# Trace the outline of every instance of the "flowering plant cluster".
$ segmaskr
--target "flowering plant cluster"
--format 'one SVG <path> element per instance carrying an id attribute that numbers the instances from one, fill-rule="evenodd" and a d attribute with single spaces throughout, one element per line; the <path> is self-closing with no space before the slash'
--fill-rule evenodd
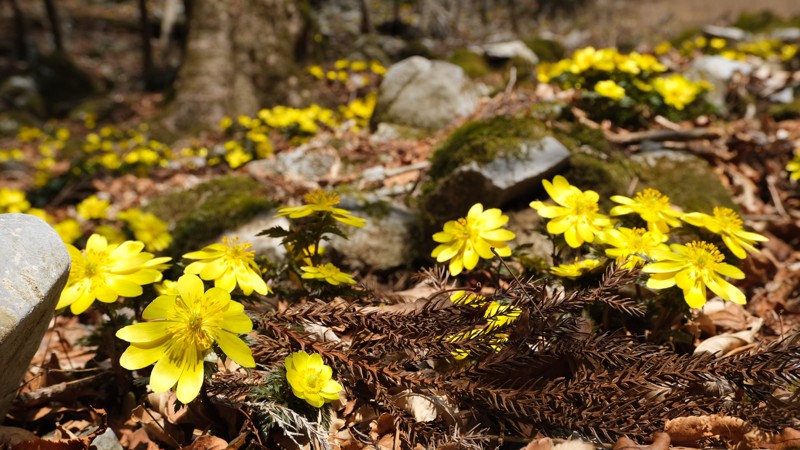
<path id="1" fill-rule="evenodd" d="M 706 81 L 691 81 L 679 73 L 666 74 L 668 68 L 654 56 L 635 52 L 624 54 L 613 48 L 596 49 L 591 46 L 575 51 L 572 56 L 554 63 L 545 63 L 538 66 L 538 81 L 546 83 L 554 83 L 562 87 L 578 91 L 580 105 L 594 120 L 609 120 L 620 126 L 637 127 L 646 126 L 655 115 L 659 114 L 674 120 L 687 119 L 710 110 L 702 95 L 712 88 Z"/>
<path id="2" fill-rule="evenodd" d="M 728 59 L 742 61 L 753 57 L 776 62 L 786 62 L 794 59 L 798 52 L 797 44 L 784 42 L 777 39 L 765 39 L 749 41 L 736 42 L 717 37 L 708 37 L 700 35 L 682 41 L 674 49 L 669 42 L 664 42 L 658 45 L 656 49 L 657 54 L 663 55 L 676 50 L 681 56 L 692 57 L 698 52 L 713 55 L 719 55 Z"/>
<path id="3" fill-rule="evenodd" d="M 643 273 L 648 275 L 646 286 L 655 289 L 665 289 L 676 286 L 680 289 L 687 304 L 693 308 L 702 307 L 707 298 L 707 289 L 726 300 L 742 304 L 746 302 L 746 296 L 725 278 L 743 279 L 745 275 L 735 264 L 746 258 L 748 252 L 757 252 L 756 244 L 767 240 L 765 236 L 745 230 L 743 221 L 735 211 L 726 207 L 714 207 L 712 214 L 697 212 L 684 213 L 672 206 L 668 197 L 655 189 L 649 188 L 640 191 L 632 198 L 616 195 L 609 198 L 619 205 L 612 208 L 607 215 L 600 212 L 597 193 L 591 190 L 583 191 L 572 185 L 562 176 L 556 176 L 552 182 L 544 180 L 544 187 L 555 205 L 537 200 L 529 205 L 547 220 L 547 231 L 554 235 L 564 235 L 564 244 L 584 255 L 581 259 L 569 264 L 562 264 L 550 270 L 556 276 L 577 278 L 612 261 L 625 268 L 640 268 Z M 687 224 L 694 228 L 679 235 L 675 230 L 683 230 Z"/>
<path id="4" fill-rule="evenodd" d="M 115 330 L 116 336 L 130 344 L 120 358 L 120 366 L 130 370 L 140 370 L 152 365 L 148 384 L 154 392 L 162 392 L 175 388 L 178 400 L 186 404 L 196 398 L 202 388 L 207 359 L 217 349 L 242 367 L 251 368 L 256 365 L 250 346 L 239 336 L 253 331 L 253 324 L 242 304 L 232 299 L 232 295 L 248 297 L 255 294 L 266 295 L 272 293 L 250 243 L 226 237 L 199 250 L 186 253 L 183 274 L 175 281 L 162 279 L 171 259 L 144 252 L 147 243 L 137 240 L 113 241 L 102 234 L 94 233 L 89 237 L 83 250 L 67 245 L 73 265 L 66 285 L 56 309 L 69 308 L 73 314 L 84 313 L 96 300 L 109 305 L 106 309 L 109 315 L 116 316 L 114 305 L 122 298 L 134 300 L 130 305 L 136 310 L 137 300 L 144 294 L 143 286 L 162 282 L 154 287 L 160 294 L 143 309 L 140 321 Z M 296 272 L 302 279 L 333 286 L 354 284 L 356 280 L 330 263 L 322 263 L 320 243 L 328 232 L 342 233 L 335 223 L 364 227 L 365 221 L 336 206 L 339 202 L 337 194 L 321 191 L 308 193 L 305 205 L 279 208 L 279 214 L 301 222 L 302 233 L 314 230 L 317 234 L 307 236 L 305 240 L 316 242 L 313 246 L 298 247 L 295 241 L 286 241 L 287 248 L 300 250 Z M 318 408 L 337 398 L 342 386 L 332 379 L 332 369 L 322 362 L 320 355 L 297 352 L 286 359 L 286 382 L 295 396 Z M 154 229 L 147 229 L 147 213 L 131 208 L 118 214 L 118 218 L 131 224 L 136 236 L 147 236 L 151 245 L 158 246 L 162 239 Z M 83 221 L 100 221 L 108 219 L 111 206 L 108 201 L 92 196 L 77 205 L 77 215 Z M 30 209 L 23 195 L 3 195 L 5 209 Z M 115 318 L 110 325 L 121 322 Z"/>

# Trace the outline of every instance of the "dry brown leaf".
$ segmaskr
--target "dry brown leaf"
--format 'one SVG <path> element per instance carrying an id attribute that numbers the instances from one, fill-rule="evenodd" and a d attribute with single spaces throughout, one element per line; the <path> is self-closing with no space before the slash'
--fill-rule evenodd
<path id="1" fill-rule="evenodd" d="M 750 327 L 750 329 L 734 333 L 717 335 L 707 339 L 700 343 L 695 349 L 694 354 L 707 353 L 721 357 L 726 355 L 738 348 L 751 344 L 763 324 L 763 319 L 757 319 Z"/>
<path id="2" fill-rule="evenodd" d="M 553 450 L 554 445 L 552 439 L 546 437 L 544 438 L 536 439 L 528 443 L 522 450 Z"/>
<path id="3" fill-rule="evenodd" d="M 653 435 L 653 442 L 649 445 L 638 445 L 632 440 L 626 437 L 622 437 L 616 441 L 613 447 L 613 450 L 669 450 L 671 441 L 669 434 L 664 432 L 658 432 Z"/>
<path id="4" fill-rule="evenodd" d="M 11 446 L 22 442 L 34 440 L 38 438 L 37 436 L 29 431 L 22 428 L 7 426 L 0 426 L 0 447 Z"/>
<path id="5" fill-rule="evenodd" d="M 774 438 L 772 443 L 763 444 L 767 448 L 771 450 L 796 450 L 800 449 L 800 431 L 792 428 L 784 428 L 779 435 Z"/>
<path id="6" fill-rule="evenodd" d="M 224 450 L 228 448 L 228 442 L 218 437 L 209 435 L 202 435 L 196 439 L 189 445 L 182 448 L 188 450 Z"/>
<path id="7" fill-rule="evenodd" d="M 708 416 L 703 416 L 681 417 L 667 421 L 665 425 L 665 432 L 669 434 L 672 442 L 690 444 L 704 438 L 718 436 L 736 443 L 745 441 L 745 436 L 752 428 L 748 423 L 741 419 L 735 417 L 716 415 L 710 415 Z"/>

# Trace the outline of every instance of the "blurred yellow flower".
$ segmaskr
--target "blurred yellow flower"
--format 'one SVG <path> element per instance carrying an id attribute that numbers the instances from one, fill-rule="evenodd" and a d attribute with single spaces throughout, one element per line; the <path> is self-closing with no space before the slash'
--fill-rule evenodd
<path id="1" fill-rule="evenodd" d="M 320 190 L 315 190 L 304 195 L 305 205 L 294 207 L 279 207 L 276 217 L 287 216 L 292 219 L 302 218 L 316 213 L 323 214 L 330 214 L 333 219 L 345 224 L 357 227 L 362 227 L 366 225 L 366 220 L 352 215 L 349 211 L 334 206 L 341 202 L 337 193 Z"/>
<path id="2" fill-rule="evenodd" d="M 110 204 L 108 200 L 103 200 L 94 195 L 88 197 L 79 203 L 76 208 L 77 215 L 82 218 L 87 220 L 92 219 L 103 219 L 107 218 L 108 211 Z"/>
<path id="3" fill-rule="evenodd" d="M 716 234 L 720 235 L 724 243 L 737 258 L 744 259 L 746 256 L 746 250 L 757 253 L 758 251 L 754 245 L 758 242 L 765 242 L 769 239 L 757 233 L 745 231 L 743 227 L 743 222 L 737 213 L 730 208 L 722 207 L 714 207 L 712 215 L 697 212 L 689 213 L 682 215 L 681 219 L 686 222 L 699 227 L 703 227 Z"/>
<path id="4" fill-rule="evenodd" d="M 641 271 L 651 274 L 646 284 L 649 288 L 658 289 L 665 289 L 676 285 L 683 290 L 685 300 L 690 307 L 698 308 L 704 305 L 707 299 L 706 287 L 724 299 L 740 304 L 746 304 L 746 298 L 744 293 L 721 277 L 724 276 L 741 280 L 746 276 L 740 269 L 724 262 L 724 257 L 715 245 L 702 241 L 692 241 L 686 245 L 676 244 L 670 245 L 671 251 L 667 251 L 656 249 L 651 252 L 657 262 L 645 265 Z"/>
<path id="5" fill-rule="evenodd" d="M 654 79 L 652 83 L 654 88 L 663 98 L 666 104 L 673 107 L 678 110 L 683 110 L 689 104 L 695 101 L 696 97 L 706 88 L 703 83 L 689 81 L 682 74 L 674 74 L 667 77 L 662 77 Z"/>
<path id="6" fill-rule="evenodd" d="M 56 310 L 70 305 L 72 313 L 79 314 L 85 311 L 96 299 L 106 303 L 113 303 L 120 297 L 135 297 L 142 294 L 142 285 L 153 283 L 161 280 L 166 264 L 172 258 L 166 257 L 154 258 L 152 254 L 143 252 L 144 244 L 137 241 L 127 241 L 121 244 L 108 244 L 106 238 L 97 234 L 92 234 L 87 241 L 86 248 L 83 252 L 71 245 L 67 245 L 72 264 L 67 285 L 61 294 Z"/>
<path id="7" fill-rule="evenodd" d="M 320 355 L 316 353 L 311 355 L 303 351 L 291 353 L 285 360 L 286 377 L 294 395 L 316 408 L 322 407 L 325 403 L 339 399 L 339 392 L 344 389 L 339 383 L 332 379 L 332 370 L 330 366 L 325 365 Z"/>
<path id="8" fill-rule="evenodd" d="M 83 235 L 83 232 L 80 223 L 74 219 L 69 218 L 52 225 L 55 230 L 59 235 L 64 243 L 71 244 Z"/>
<path id="9" fill-rule="evenodd" d="M 569 264 L 562 264 L 551 268 L 550 272 L 557 276 L 571 278 L 576 278 L 601 266 L 606 260 L 590 259 L 585 259 Z"/>
<path id="10" fill-rule="evenodd" d="M 150 321 L 124 327 L 116 333 L 117 337 L 131 344 L 120 357 L 120 365 L 129 370 L 137 370 L 155 363 L 150 375 L 150 386 L 155 393 L 164 392 L 177 385 L 176 394 L 179 401 L 185 404 L 191 402 L 199 393 L 203 383 L 203 361 L 215 342 L 228 357 L 243 367 L 251 368 L 256 366 L 250 348 L 238 335 L 252 331 L 252 320 L 245 314 L 243 305 L 231 300 L 229 293 L 222 289 L 214 287 L 206 291 L 202 281 L 196 276 L 187 274 L 179 278 L 176 288 L 177 294 L 159 296 L 145 308 L 142 317 Z"/>
<path id="11" fill-rule="evenodd" d="M 611 222 L 608 217 L 600 213 L 598 204 L 599 196 L 596 192 L 591 190 L 583 191 L 572 185 L 561 175 L 557 175 L 552 182 L 544 179 L 543 184 L 547 192 L 558 205 L 551 205 L 538 201 L 531 202 L 530 207 L 536 210 L 540 216 L 551 219 L 547 225 L 548 232 L 555 235 L 564 234 L 567 244 L 573 248 L 579 247 L 585 242 L 593 242 L 596 235 L 603 229 L 610 226 Z"/>
<path id="12" fill-rule="evenodd" d="M 605 80 L 597 82 L 593 90 L 600 95 L 614 100 L 619 100 L 625 97 L 625 89 L 617 84 L 612 80 Z"/>
<path id="13" fill-rule="evenodd" d="M 17 189 L 0 188 L 0 213 L 22 213 L 27 211 L 31 206 L 26 197 L 25 192 Z"/>
<path id="14" fill-rule="evenodd" d="M 672 208 L 668 197 L 655 189 L 647 188 L 636 193 L 634 199 L 619 195 L 611 196 L 610 199 L 621 205 L 613 207 L 610 211 L 610 216 L 616 216 L 634 213 L 638 214 L 648 225 L 648 229 L 652 231 L 657 231 L 663 234 L 669 234 L 669 227 L 678 227 L 682 224 L 679 219 L 683 213 Z"/>
<path id="15" fill-rule="evenodd" d="M 145 244 L 145 248 L 150 251 L 160 251 L 166 249 L 172 243 L 172 237 L 168 230 L 168 224 L 160 219 L 155 215 L 151 213 L 142 211 L 134 208 L 125 211 L 119 214 L 119 218 L 127 223 L 137 240 L 141 241 Z"/>
<path id="16" fill-rule="evenodd" d="M 476 203 L 470 209 L 466 217 L 453 221 L 449 221 L 444 224 L 443 231 L 434 234 L 432 239 L 440 244 L 432 252 L 431 256 L 436 258 L 439 263 L 450 260 L 449 269 L 450 273 L 455 276 L 461 273 L 463 269 L 471 270 L 476 266 L 480 258 L 489 259 L 494 258 L 493 247 L 499 256 L 510 256 L 511 250 L 505 242 L 515 238 L 515 233 L 502 228 L 508 221 L 508 216 L 503 215 L 500 209 L 492 208 L 484 211 L 482 204 Z"/>
<path id="17" fill-rule="evenodd" d="M 183 254 L 183 258 L 199 260 L 188 265 L 184 271 L 188 274 L 196 274 L 205 280 L 213 280 L 216 287 L 222 288 L 228 292 L 232 292 L 238 284 L 245 295 L 249 295 L 254 291 L 260 294 L 265 295 L 272 292 L 261 276 L 259 268 L 254 259 L 255 252 L 250 250 L 252 244 L 246 241 L 239 244 L 237 236 L 231 239 L 224 237 L 221 243 L 216 243 L 209 245 L 198 251 Z"/>
<path id="18" fill-rule="evenodd" d="M 307 279 L 312 279 L 321 280 L 335 286 L 342 284 L 351 285 L 356 283 L 355 279 L 350 275 L 343 272 L 337 267 L 331 263 L 327 263 L 323 265 L 313 266 L 305 266 L 301 267 L 303 273 L 300 278 Z"/>
<path id="19" fill-rule="evenodd" d="M 786 169 L 789 174 L 789 178 L 794 181 L 800 179 L 800 149 L 799 151 L 795 151 L 795 153 L 792 160 L 789 161 L 786 166 Z"/>

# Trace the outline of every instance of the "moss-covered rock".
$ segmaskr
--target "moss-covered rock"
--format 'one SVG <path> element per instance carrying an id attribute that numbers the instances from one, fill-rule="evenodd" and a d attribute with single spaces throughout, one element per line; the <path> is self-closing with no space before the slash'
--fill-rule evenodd
<path id="1" fill-rule="evenodd" d="M 796 99 L 788 103 L 778 103 L 770 105 L 767 112 L 776 120 L 787 120 L 800 118 L 800 99 Z"/>
<path id="2" fill-rule="evenodd" d="M 542 61 L 554 62 L 564 58 L 566 54 L 565 47 L 559 42 L 548 39 L 534 38 L 524 39 L 523 41 L 537 56 Z"/>
<path id="3" fill-rule="evenodd" d="M 152 200 L 146 209 L 169 223 L 173 234 L 173 243 L 169 250 L 170 255 L 179 256 L 188 251 L 198 249 L 228 230 L 237 227 L 261 212 L 267 211 L 275 206 L 265 187 L 251 178 L 243 176 L 225 176 L 207 182 L 188 190 L 172 193 Z"/>
<path id="4" fill-rule="evenodd" d="M 498 156 L 507 156 L 519 151 L 519 144 L 524 141 L 540 139 L 550 133 L 541 121 L 529 118 L 517 118 L 502 116 L 466 123 L 453 132 L 447 140 L 432 152 L 429 175 L 433 180 L 437 180 L 449 174 L 458 167 L 471 162 L 484 163 L 490 162 Z"/>
<path id="5" fill-rule="evenodd" d="M 714 206 L 723 206 L 739 210 L 732 197 L 708 162 L 692 154 L 666 150 L 654 150 L 635 155 L 630 160 L 631 167 L 639 180 L 638 190 L 648 187 L 655 188 L 669 196 L 672 203 L 680 207 L 685 211 L 695 211 L 711 213 Z"/>
<path id="6" fill-rule="evenodd" d="M 490 73 L 491 69 L 485 57 L 482 55 L 467 49 L 462 48 L 454 51 L 447 60 L 447 61 L 460 67 L 471 77 L 479 77 L 484 76 Z"/>

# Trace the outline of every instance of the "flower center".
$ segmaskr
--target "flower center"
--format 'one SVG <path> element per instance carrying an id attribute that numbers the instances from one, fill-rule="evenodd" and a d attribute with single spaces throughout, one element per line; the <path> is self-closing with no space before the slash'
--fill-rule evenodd
<path id="1" fill-rule="evenodd" d="M 720 223 L 722 230 L 730 230 L 742 228 L 743 223 L 738 214 L 730 208 L 722 207 L 715 207 L 713 210 L 713 217 Z"/>
<path id="2" fill-rule="evenodd" d="M 304 197 L 305 202 L 309 205 L 313 205 L 324 208 L 330 208 L 340 203 L 339 197 L 336 193 L 323 191 L 324 190 L 316 190 L 306 194 Z"/>
<path id="3" fill-rule="evenodd" d="M 320 371 L 315 369 L 308 369 L 306 373 L 305 380 L 306 385 L 312 390 L 317 391 L 321 390 L 323 380 L 321 376 Z"/>
<path id="4" fill-rule="evenodd" d="M 636 201 L 641 204 L 645 210 L 654 210 L 669 209 L 669 197 L 662 194 L 657 190 L 650 188 L 648 188 L 636 194 Z"/>
<path id="5" fill-rule="evenodd" d="M 108 255 L 104 252 L 98 252 L 90 250 L 86 252 L 86 259 L 83 267 L 84 277 L 87 278 L 91 278 L 99 276 L 103 274 L 104 270 L 103 270 L 107 264 Z"/>
<path id="6" fill-rule="evenodd" d="M 597 202 L 588 197 L 582 192 L 577 192 L 571 194 L 566 200 L 567 204 L 571 205 L 573 215 L 578 216 L 589 216 L 597 212 L 599 208 Z"/>
<path id="7" fill-rule="evenodd" d="M 459 241 L 463 241 L 472 240 L 480 234 L 478 229 L 474 228 L 472 221 L 462 217 L 457 220 L 455 224 L 456 225 L 454 234 Z"/>
<path id="8" fill-rule="evenodd" d="M 238 245 L 238 237 L 229 238 L 225 237 L 223 240 L 223 244 L 227 247 L 225 250 L 225 258 L 228 260 L 237 261 L 247 259 L 253 259 L 255 255 L 255 251 L 248 250 L 253 246 L 248 241 Z"/>
<path id="9" fill-rule="evenodd" d="M 686 245 L 688 250 L 687 257 L 694 269 L 703 274 L 709 274 L 713 272 L 716 265 L 720 264 L 724 261 L 724 257 L 720 252 L 716 246 L 710 243 L 699 241 L 694 241 Z"/>
<path id="10" fill-rule="evenodd" d="M 179 296 L 176 301 L 175 314 L 174 320 L 175 324 L 170 330 L 174 335 L 176 340 L 180 340 L 184 346 L 191 346 L 200 349 L 205 350 L 211 347 L 213 342 L 213 338 L 207 330 L 208 321 L 203 307 L 192 307 L 191 303 L 197 304 L 199 302 L 187 302 Z"/>

